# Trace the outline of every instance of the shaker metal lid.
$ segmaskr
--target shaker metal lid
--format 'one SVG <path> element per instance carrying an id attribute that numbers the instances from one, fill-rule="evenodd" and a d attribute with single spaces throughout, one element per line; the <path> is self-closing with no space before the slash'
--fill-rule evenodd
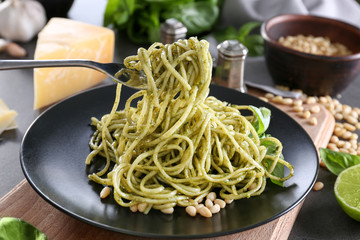
<path id="1" fill-rule="evenodd" d="M 218 52 L 224 55 L 224 56 L 233 57 L 242 57 L 247 55 L 248 51 L 248 49 L 242 44 L 237 40 L 226 40 L 217 45 Z"/>
<path id="2" fill-rule="evenodd" d="M 182 34 L 186 35 L 187 31 L 187 29 L 181 22 L 174 18 L 169 18 L 171 19 L 167 19 L 161 26 L 161 31 L 163 31 L 169 34 L 175 35 Z"/>

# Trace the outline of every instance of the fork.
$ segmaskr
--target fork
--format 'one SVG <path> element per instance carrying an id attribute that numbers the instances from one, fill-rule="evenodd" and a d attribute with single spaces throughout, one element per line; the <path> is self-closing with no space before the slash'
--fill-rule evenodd
<path id="1" fill-rule="evenodd" d="M 126 68 L 124 64 L 118 63 L 101 63 L 89 60 L 77 59 L 58 59 L 56 60 L 0 60 L 0 70 L 6 70 L 26 68 L 33 68 L 56 67 L 84 67 L 94 69 L 103 73 L 115 81 L 122 84 L 135 89 L 147 89 L 147 79 L 145 74 L 143 71 L 139 71 L 132 69 Z"/>

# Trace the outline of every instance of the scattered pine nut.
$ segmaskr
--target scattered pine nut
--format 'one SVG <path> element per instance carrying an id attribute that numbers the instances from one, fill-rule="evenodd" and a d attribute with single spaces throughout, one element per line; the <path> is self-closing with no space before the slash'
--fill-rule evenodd
<path id="1" fill-rule="evenodd" d="M 310 110 L 311 113 L 316 113 L 320 112 L 320 106 L 319 105 L 315 105 L 311 107 Z"/>
<path id="2" fill-rule="evenodd" d="M 204 217 L 212 217 L 212 213 L 209 209 L 209 208 L 202 206 L 204 207 L 202 207 L 199 209 L 198 210 L 199 214 L 203 216 Z"/>
<path id="3" fill-rule="evenodd" d="M 296 106 L 302 106 L 303 102 L 301 99 L 296 99 L 295 101 L 294 99 L 293 105 Z"/>
<path id="4" fill-rule="evenodd" d="M 161 209 L 161 211 L 162 213 L 167 214 L 172 214 L 174 212 L 174 208 L 173 207 L 169 207 L 171 208 Z"/>
<path id="5" fill-rule="evenodd" d="M 270 99 L 274 98 L 274 95 L 271 93 L 266 93 L 265 96 L 265 98 Z"/>
<path id="6" fill-rule="evenodd" d="M 226 202 L 224 200 L 220 199 L 215 199 L 214 203 L 220 206 L 220 208 L 224 208 L 226 206 Z"/>
<path id="7" fill-rule="evenodd" d="M 101 190 L 100 194 L 100 198 L 102 199 L 105 199 L 110 194 L 111 190 L 108 186 L 106 186 Z"/>
<path id="8" fill-rule="evenodd" d="M 205 204 L 205 205 L 207 208 L 211 208 L 214 204 L 212 200 L 208 199 L 206 199 Z"/>
<path id="9" fill-rule="evenodd" d="M 319 182 L 316 182 L 313 188 L 314 191 L 318 191 L 322 190 L 324 186 L 323 182 L 317 181 Z"/>
<path id="10" fill-rule="evenodd" d="M 187 206 L 185 209 L 186 213 L 189 215 L 194 217 L 195 215 L 196 217 L 197 209 L 193 206 Z"/>
<path id="11" fill-rule="evenodd" d="M 304 108 L 303 106 L 294 106 L 293 109 L 293 111 L 297 112 L 300 113 L 298 112 L 303 112 Z"/>
<path id="12" fill-rule="evenodd" d="M 25 49 L 19 45 L 13 42 L 8 42 L 5 48 L 8 54 L 12 57 L 17 58 L 21 58 L 26 56 L 26 54 L 27 54 Z"/>
<path id="13" fill-rule="evenodd" d="M 139 203 L 137 206 L 139 212 L 144 212 L 147 207 L 148 204 L 146 203 Z"/>
<path id="14" fill-rule="evenodd" d="M 316 98 L 314 97 L 309 97 L 306 99 L 306 103 L 308 104 L 312 104 L 316 103 Z"/>
<path id="15" fill-rule="evenodd" d="M 311 117 L 309 121 L 311 125 L 313 125 L 314 126 L 318 124 L 317 118 L 315 117 Z"/>
<path id="16" fill-rule="evenodd" d="M 210 192 L 207 196 L 206 198 L 212 200 L 210 201 L 214 201 L 216 198 L 216 193 L 214 192 Z"/>
<path id="17" fill-rule="evenodd" d="M 211 213 L 214 214 L 220 212 L 220 206 L 217 204 L 216 204 L 210 207 L 210 209 Z"/>
<path id="18" fill-rule="evenodd" d="M 130 210 L 133 212 L 137 212 L 138 210 L 138 205 L 136 204 L 131 206 L 130 205 Z"/>
<path id="19" fill-rule="evenodd" d="M 259 99 L 265 102 L 269 102 L 269 99 L 264 97 L 261 97 L 260 95 Z"/>
<path id="20" fill-rule="evenodd" d="M 225 199 L 224 202 L 225 200 L 226 204 L 231 204 L 233 201 L 233 199 Z"/>

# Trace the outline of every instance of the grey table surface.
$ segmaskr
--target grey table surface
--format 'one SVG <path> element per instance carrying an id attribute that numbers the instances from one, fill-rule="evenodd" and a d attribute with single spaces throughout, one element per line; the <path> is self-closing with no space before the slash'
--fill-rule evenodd
<path id="1" fill-rule="evenodd" d="M 16 120 L 18 125 L 16 130 L 4 132 L 0 137 L 0 198 L 8 192 L 20 182 L 24 177 L 20 164 L 19 153 L 22 138 L 29 127 L 35 119 L 44 109 L 40 110 L 33 110 L 33 79 L 32 70 L 28 69 L 26 70 L 12 70 L 0 72 L 0 98 L 4 100 L 10 108 L 16 110 L 19 114 Z M 325 186 L 323 190 L 317 192 L 311 191 L 306 198 L 288 239 L 304 239 L 360 239 L 360 223 L 353 220 L 344 213 L 337 203 L 333 192 L 333 188 L 336 177 L 332 174 L 324 169 L 320 169 L 318 180 L 324 182 Z M 101 25 L 102 19 L 102 12 L 97 6 L 97 11 L 90 11 L 92 5 L 99 6 L 99 1 L 94 1 L 76 0 L 73 6 L 69 13 L 69 18 L 75 19 L 97 25 Z M 273 83 L 266 68 L 264 57 L 248 57 L 245 66 L 245 74 L 244 76 L 246 80 L 264 84 L 273 85 Z M 360 91 L 360 76 L 341 95 L 340 102 L 355 107 L 360 107 L 359 99 Z M 124 37 L 117 35 L 117 43 L 116 48 L 115 61 L 120 61 L 126 56 L 135 54 L 138 46 L 131 43 Z M 28 50 L 27 58 L 32 60 L 35 47 L 36 40 L 21 45 Z M 0 53 L 0 59 L 4 59 L 9 58 L 4 53 Z M 102 84 L 112 84 L 111 79 L 106 79 Z M 102 0 L 100 5 L 103 9 L 106 1 Z M 85 7 L 88 11 L 83 11 Z"/>

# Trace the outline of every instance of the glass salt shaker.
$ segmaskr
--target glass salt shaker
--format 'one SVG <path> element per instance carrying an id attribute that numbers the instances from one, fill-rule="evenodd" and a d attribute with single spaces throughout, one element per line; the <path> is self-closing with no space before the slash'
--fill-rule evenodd
<path id="1" fill-rule="evenodd" d="M 214 80 L 215 84 L 221 85 L 227 87 L 236 89 L 243 93 L 247 92 L 243 77 L 244 75 L 244 62 L 248 52 L 248 49 L 242 44 L 236 40 L 227 40 L 217 45 L 218 52 L 218 56 L 217 63 Z"/>
<path id="2" fill-rule="evenodd" d="M 181 22 L 174 18 L 170 18 L 165 21 L 161 26 L 161 42 L 164 44 L 170 44 L 180 39 L 185 39 L 187 31 L 187 29 Z"/>

